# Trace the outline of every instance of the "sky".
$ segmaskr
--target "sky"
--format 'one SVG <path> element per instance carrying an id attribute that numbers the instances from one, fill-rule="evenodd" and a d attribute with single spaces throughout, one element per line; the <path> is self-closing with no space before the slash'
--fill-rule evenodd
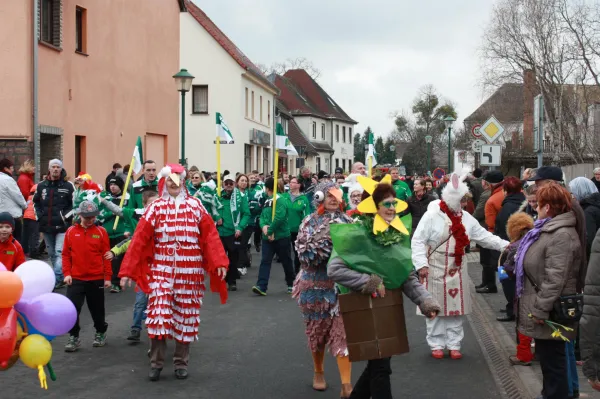
<path id="1" fill-rule="evenodd" d="M 256 64 L 270 64 L 300 57 L 310 60 L 321 72 L 318 82 L 324 89 L 351 117 L 360 122 L 355 130 L 362 133 L 369 125 L 377 135 L 385 136 L 394 129 L 392 114 L 397 111 L 409 113 L 415 97 L 423 86 L 432 84 L 442 97 L 450 101 L 456 106 L 459 124 L 486 99 L 480 84 L 480 63 L 479 50 L 482 35 L 491 15 L 494 0 L 316 0 L 193 0 L 242 51 Z"/>

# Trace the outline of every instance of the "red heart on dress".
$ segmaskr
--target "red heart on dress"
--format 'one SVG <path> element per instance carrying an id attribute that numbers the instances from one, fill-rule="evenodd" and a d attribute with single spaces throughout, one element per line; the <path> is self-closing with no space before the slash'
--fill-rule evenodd
<path id="1" fill-rule="evenodd" d="M 449 289 L 448 291 L 449 295 L 453 297 L 454 298 L 456 297 L 459 291 L 458 288 L 452 288 L 454 289 Z"/>
<path id="2" fill-rule="evenodd" d="M 449 270 L 448 273 L 451 276 L 449 277 L 454 277 L 454 276 L 458 271 L 460 269 L 456 268 L 453 268 Z"/>

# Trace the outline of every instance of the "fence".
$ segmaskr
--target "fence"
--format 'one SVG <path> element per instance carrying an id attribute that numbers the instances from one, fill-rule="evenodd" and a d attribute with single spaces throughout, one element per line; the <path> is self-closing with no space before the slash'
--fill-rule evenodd
<path id="1" fill-rule="evenodd" d="M 580 164 L 564 166 L 560 167 L 563 171 L 565 178 L 565 183 L 567 183 L 571 180 L 577 177 L 582 177 L 593 178 L 593 169 L 599 167 L 600 167 L 600 163 L 587 163 L 585 164 Z"/>

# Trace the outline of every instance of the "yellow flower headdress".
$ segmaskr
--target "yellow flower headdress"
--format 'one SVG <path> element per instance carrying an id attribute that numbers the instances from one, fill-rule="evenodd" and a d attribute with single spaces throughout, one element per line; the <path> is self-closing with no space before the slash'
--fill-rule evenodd
<path id="1" fill-rule="evenodd" d="M 370 196 L 357 205 L 357 209 L 364 214 L 374 214 L 373 233 L 377 234 L 385 231 L 391 226 L 403 234 L 409 235 L 409 232 L 397 215 L 395 217 L 390 223 L 386 222 L 377 212 L 377 205 L 374 201 L 372 195 L 377 185 L 381 183 L 392 184 L 391 175 L 388 174 L 379 182 L 367 177 L 359 176 L 357 180 L 364 190 L 368 192 Z M 395 209 L 396 213 L 400 213 L 408 208 L 408 205 L 405 201 L 397 200 Z"/>

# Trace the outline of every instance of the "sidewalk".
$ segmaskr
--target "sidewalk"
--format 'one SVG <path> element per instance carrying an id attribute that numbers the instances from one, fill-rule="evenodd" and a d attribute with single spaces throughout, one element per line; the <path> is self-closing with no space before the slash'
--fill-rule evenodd
<path id="1" fill-rule="evenodd" d="M 473 293 L 474 301 L 483 311 L 489 323 L 493 326 L 501 347 L 504 349 L 506 357 L 516 354 L 516 327 L 514 322 L 498 322 L 495 318 L 503 314 L 498 311 L 505 308 L 506 300 L 502 291 L 502 286 L 498 283 L 498 294 L 481 294 Z M 523 366 L 513 366 L 523 384 L 529 392 L 531 398 L 537 398 L 540 394 L 542 387 L 542 374 L 539 362 L 534 361 L 531 367 Z M 479 263 L 479 252 L 472 252 L 466 255 L 469 269 L 468 273 L 475 286 L 481 282 L 481 266 Z M 595 391 L 590 387 L 579 366 L 578 371 L 580 386 L 580 398 L 600 398 L 600 393 Z"/>

